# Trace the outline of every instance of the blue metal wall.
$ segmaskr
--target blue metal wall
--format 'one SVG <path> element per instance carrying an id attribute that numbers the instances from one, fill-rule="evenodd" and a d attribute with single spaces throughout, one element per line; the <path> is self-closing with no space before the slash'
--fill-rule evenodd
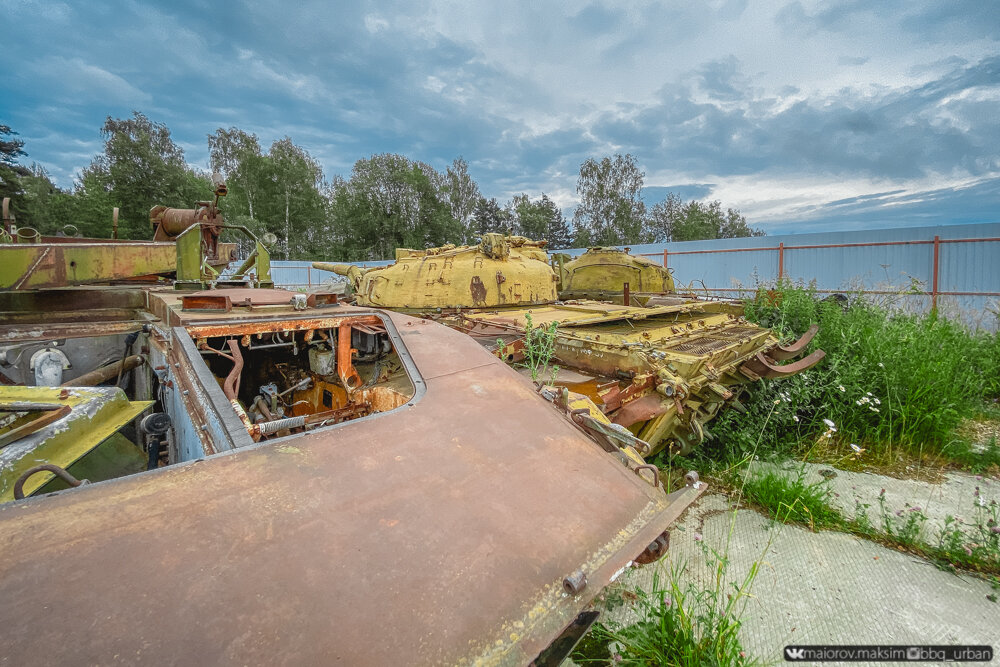
<path id="1" fill-rule="evenodd" d="M 1000 292 L 1000 242 L 947 243 L 954 239 L 1000 238 L 1000 223 L 979 224 L 787 235 L 635 246 L 631 251 L 662 262 L 663 249 L 668 250 L 668 263 L 679 285 L 717 289 L 748 287 L 773 283 L 778 277 L 779 250 L 699 254 L 673 254 L 704 250 L 712 251 L 743 248 L 774 248 L 784 243 L 784 274 L 786 278 L 825 290 L 854 291 L 861 290 L 898 292 L 893 295 L 871 295 L 872 298 L 912 312 L 924 312 L 930 307 L 930 296 L 897 294 L 908 291 L 932 291 L 934 244 L 864 246 L 829 248 L 795 248 L 799 246 L 928 241 L 940 236 L 938 292 Z M 949 317 L 959 317 L 972 326 L 996 330 L 997 320 L 995 313 L 1000 296 L 938 296 L 938 310 Z"/>
<path id="2" fill-rule="evenodd" d="M 817 289 L 847 291 L 857 290 L 904 291 L 909 288 L 930 292 L 933 272 L 933 244 L 801 249 L 793 246 L 924 241 L 981 238 L 1000 238 L 1000 223 L 975 224 L 768 236 L 762 237 L 638 245 L 631 247 L 632 254 L 646 254 L 660 262 L 665 248 L 668 252 L 668 265 L 673 271 L 678 285 L 715 289 L 750 288 L 775 282 L 778 274 L 778 250 L 766 250 L 696 254 L 673 254 L 686 252 L 752 248 L 774 248 L 784 243 L 784 275 L 792 280 L 815 285 Z M 939 247 L 939 292 L 983 292 L 1000 293 L 1000 241 L 972 243 L 942 243 Z M 996 331 L 998 318 L 989 311 L 996 310 L 1000 297 L 938 296 L 938 307 L 943 314 L 961 318 L 971 325 Z M 272 274 L 277 285 L 294 288 L 316 286 L 329 279 L 333 274 L 308 268 L 310 262 L 272 262 Z M 930 296 L 872 295 L 898 307 L 917 312 L 930 307 Z M 364 262 L 358 266 L 379 266 L 392 262 Z M 574 256 L 583 253 L 583 248 L 562 251 Z"/>
<path id="3" fill-rule="evenodd" d="M 271 267 L 272 279 L 277 287 L 282 287 L 288 289 L 308 289 L 320 286 L 332 280 L 339 282 L 344 279 L 330 272 L 316 269 L 311 267 L 312 261 L 279 261 L 271 260 Z M 372 261 L 368 262 L 350 262 L 362 268 L 388 265 L 394 263 L 391 261 Z"/>

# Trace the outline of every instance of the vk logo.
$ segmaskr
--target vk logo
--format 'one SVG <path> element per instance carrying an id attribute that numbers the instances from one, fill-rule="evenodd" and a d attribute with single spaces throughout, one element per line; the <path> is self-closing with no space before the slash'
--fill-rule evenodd
<path id="1" fill-rule="evenodd" d="M 785 647 L 786 660 L 803 660 L 805 657 L 805 650 L 801 648 L 797 648 Z"/>

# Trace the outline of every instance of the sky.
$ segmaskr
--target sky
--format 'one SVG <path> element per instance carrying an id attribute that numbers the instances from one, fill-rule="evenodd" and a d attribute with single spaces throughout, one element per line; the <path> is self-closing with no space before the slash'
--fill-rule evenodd
<path id="1" fill-rule="evenodd" d="M 127 117 L 135 109 L 168 126 L 191 165 L 208 169 L 207 134 L 231 125 L 257 134 L 264 146 L 287 135 L 319 161 L 327 177 L 349 175 L 353 162 L 379 152 L 399 153 L 442 169 L 462 155 L 484 195 L 504 200 L 519 192 L 546 193 L 569 213 L 577 201 L 575 186 L 580 164 L 587 158 L 631 152 L 645 173 L 645 201 L 651 205 L 670 192 L 738 208 L 751 224 L 773 233 L 998 221 L 1000 204 L 1000 12 L 994 0 L 886 0 L 650 2 L 336 2 L 136 2 L 0 0 L 0 122 L 19 132 L 30 161 L 43 165 L 57 184 L 66 188 L 103 146 L 99 131 L 106 116 Z"/>

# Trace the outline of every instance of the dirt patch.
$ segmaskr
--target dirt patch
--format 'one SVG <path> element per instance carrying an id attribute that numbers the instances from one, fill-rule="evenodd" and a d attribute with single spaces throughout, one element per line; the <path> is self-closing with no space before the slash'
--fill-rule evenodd
<path id="1" fill-rule="evenodd" d="M 994 440 L 1000 442 L 1000 420 L 992 419 L 981 419 L 979 420 L 965 420 L 959 427 L 956 432 L 959 436 L 968 440 L 975 445 L 979 447 L 984 447 Z"/>

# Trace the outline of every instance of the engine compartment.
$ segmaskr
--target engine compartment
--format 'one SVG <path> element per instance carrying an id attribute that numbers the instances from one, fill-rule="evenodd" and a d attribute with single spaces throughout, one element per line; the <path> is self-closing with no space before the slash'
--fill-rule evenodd
<path id="1" fill-rule="evenodd" d="M 216 330 L 193 327 L 191 333 L 199 354 L 252 439 L 257 442 L 313 430 L 397 408 L 414 398 L 415 388 L 383 322 L 373 315 L 329 321 L 294 321 L 236 324 Z"/>

